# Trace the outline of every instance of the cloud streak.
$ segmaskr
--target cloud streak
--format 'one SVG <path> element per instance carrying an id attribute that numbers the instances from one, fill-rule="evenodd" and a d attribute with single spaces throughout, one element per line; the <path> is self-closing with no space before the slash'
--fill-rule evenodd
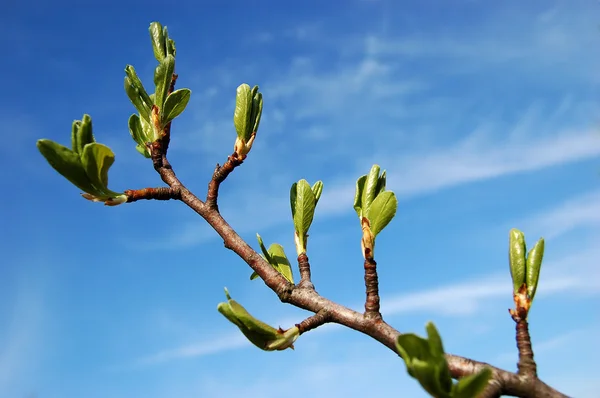
<path id="1" fill-rule="evenodd" d="M 511 286 L 510 277 L 506 274 L 494 274 L 466 281 L 419 291 L 382 297 L 382 312 L 386 318 L 405 314 L 418 313 L 422 315 L 439 315 L 453 317 L 465 317 L 472 316 L 482 311 L 491 301 L 506 298 Z M 581 294 L 600 294 L 600 273 L 589 273 L 596 265 L 596 260 L 600 254 L 600 249 L 592 247 L 575 254 L 546 265 L 536 297 L 549 297 L 570 292 L 577 292 Z M 177 348 L 166 350 L 138 359 L 135 363 L 139 366 L 155 365 L 175 360 L 211 355 L 221 352 L 251 347 L 250 343 L 239 333 L 235 332 L 218 339 L 185 345 Z M 310 333 L 327 333 L 343 330 L 337 325 L 327 325 Z M 292 318 L 275 323 L 284 327 L 295 322 Z M 357 303 L 351 308 L 361 308 L 363 303 Z"/>

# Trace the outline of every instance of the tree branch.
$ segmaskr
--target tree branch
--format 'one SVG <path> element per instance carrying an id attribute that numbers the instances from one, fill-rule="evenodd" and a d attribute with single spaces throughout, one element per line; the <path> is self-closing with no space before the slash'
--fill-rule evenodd
<path id="1" fill-rule="evenodd" d="M 524 283 L 514 295 L 515 310 L 509 309 L 509 312 L 516 325 L 516 341 L 519 358 L 517 365 L 518 369 L 518 374 L 533 379 L 537 378 L 537 366 L 534 359 L 534 354 L 532 349 L 531 338 L 528 327 L 527 317 L 531 305 L 531 301 L 527 293 L 527 287 Z"/>
<path id="2" fill-rule="evenodd" d="M 173 188 L 179 188 L 181 195 L 181 200 L 207 221 L 210 226 L 221 236 L 226 247 L 234 252 L 243 260 L 258 274 L 267 286 L 277 294 L 281 301 L 312 312 L 316 314 L 326 312 L 330 322 L 340 324 L 369 336 L 384 345 L 397 354 L 396 347 L 396 342 L 399 332 L 381 319 L 373 319 L 353 310 L 331 301 L 319 295 L 315 290 L 290 284 L 284 277 L 269 264 L 236 233 L 216 209 L 210 207 L 181 184 L 170 166 L 157 169 L 163 181 Z M 529 398 L 569 398 L 538 379 L 527 378 L 492 366 L 486 363 L 476 361 L 447 353 L 446 358 L 453 378 L 459 378 L 474 374 L 488 367 L 492 370 L 494 383 L 500 386 L 501 394 Z"/>
<path id="3" fill-rule="evenodd" d="M 221 166 L 217 164 L 212 177 L 211 181 L 209 183 L 206 201 L 207 206 L 214 209 L 218 212 L 218 206 L 217 202 L 218 198 L 218 193 L 220 185 L 234 169 L 243 163 L 243 160 L 237 156 L 237 153 L 233 153 L 233 154 L 229 156 L 227 161 Z"/>
<path id="4" fill-rule="evenodd" d="M 157 188 L 146 188 L 135 190 L 125 190 L 124 193 L 127 197 L 127 202 L 130 203 L 140 200 L 163 200 L 180 199 L 180 192 L 178 188 L 164 187 Z"/>
<path id="5" fill-rule="evenodd" d="M 330 322 L 330 315 L 327 309 L 322 309 L 314 315 L 306 319 L 300 323 L 295 325 L 299 330 L 300 334 L 302 334 L 318 327 L 326 323 Z"/>

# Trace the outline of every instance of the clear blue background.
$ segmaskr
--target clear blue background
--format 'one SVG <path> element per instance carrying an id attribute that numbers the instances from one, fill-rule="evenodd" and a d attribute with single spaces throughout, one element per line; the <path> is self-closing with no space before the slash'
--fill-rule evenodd
<path id="1" fill-rule="evenodd" d="M 37 138 L 49 138 L 68 145 L 72 120 L 91 113 L 97 140 L 112 147 L 117 157 L 110 174 L 110 188 L 120 190 L 162 185 L 150 162 L 136 152 L 126 124 L 133 109 L 123 90 L 124 66 L 132 63 L 151 92 L 154 62 L 147 29 L 151 20 L 165 23 L 177 44 L 178 86 L 193 89 L 188 109 L 173 123 L 171 161 L 181 181 L 203 198 L 214 166 L 232 152 L 235 135 L 232 119 L 236 87 L 243 82 L 260 85 L 264 98 L 264 115 L 255 145 L 246 162 L 221 187 L 221 212 L 256 249 L 255 232 L 268 244 L 279 241 L 294 258 L 293 235 L 288 198 L 290 185 L 299 179 L 322 180 L 325 186 L 310 236 L 309 255 L 318 292 L 360 311 L 364 298 L 359 222 L 352 208 L 355 180 L 377 162 L 388 172 L 389 187 L 400 197 L 397 217 L 378 238 L 377 255 L 384 318 L 400 331 L 423 334 L 425 322 L 433 319 L 441 332 L 447 351 L 516 370 L 514 325 L 507 311 L 512 304 L 507 258 L 508 229 L 523 229 L 530 244 L 544 235 L 547 247 L 540 285 L 530 317 L 533 344 L 541 378 L 571 396 L 596 398 L 600 385 L 597 377 L 600 231 L 599 4 L 592 0 L 536 1 L 339 1 L 185 2 L 8 2 L 0 15 L 2 96 L 0 110 L 4 193 L 0 210 L 0 397 L 54 398 L 185 397 L 425 396 L 416 381 L 408 377 L 403 363 L 386 349 L 362 335 L 330 325 L 300 337 L 294 351 L 267 353 L 254 348 L 215 309 L 224 298 L 223 285 L 256 316 L 285 329 L 308 315 L 282 303 L 259 280 L 249 281 L 250 271 L 203 222 L 181 203 L 147 201 L 110 208 L 81 199 L 78 191 L 47 165 L 34 146 Z"/>

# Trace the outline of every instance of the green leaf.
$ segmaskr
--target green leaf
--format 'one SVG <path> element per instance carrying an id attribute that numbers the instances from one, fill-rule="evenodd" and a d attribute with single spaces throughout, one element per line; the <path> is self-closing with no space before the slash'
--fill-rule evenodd
<path id="1" fill-rule="evenodd" d="M 425 390 L 435 397 L 451 397 L 450 393 L 452 389 L 452 379 L 446 359 L 445 359 L 443 346 L 441 338 L 434 324 L 429 322 L 426 326 L 428 337 L 427 340 L 413 334 L 405 334 L 398 337 L 396 344 L 397 349 L 400 355 L 406 363 L 408 373 L 419 381 Z"/>
<path id="2" fill-rule="evenodd" d="M 79 149 L 78 153 L 82 153 L 83 148 L 88 144 L 95 142 L 94 136 L 93 135 L 92 120 L 90 116 L 84 113 L 82 120 L 81 125 L 78 132 L 78 143 Z"/>
<path id="3" fill-rule="evenodd" d="M 249 140 L 252 133 L 252 111 L 253 95 L 249 85 L 244 83 L 237 88 L 236 95 L 236 103 L 234 111 L 234 124 L 238 137 L 245 142 Z"/>
<path id="4" fill-rule="evenodd" d="M 155 88 L 156 86 L 154 102 L 157 107 L 162 111 L 172 81 L 175 65 L 175 58 L 171 55 L 167 55 L 159 64 L 155 69 L 154 78 Z"/>
<path id="5" fill-rule="evenodd" d="M 257 233 L 257 239 L 261 250 L 264 256 L 266 261 L 271 264 L 272 262 L 272 260 L 269 253 L 264 244 L 261 236 Z"/>
<path id="6" fill-rule="evenodd" d="M 526 265 L 526 276 L 527 292 L 532 302 L 536 292 L 539 279 L 544 252 L 545 243 L 543 238 L 540 238 L 533 248 L 530 251 L 527 256 Z"/>
<path id="7" fill-rule="evenodd" d="M 434 324 L 431 322 L 426 323 L 426 330 L 428 335 L 428 339 L 431 353 L 434 357 L 438 357 L 440 358 L 444 356 L 444 350 L 442 341 L 438 331 Z"/>
<path id="8" fill-rule="evenodd" d="M 435 363 L 415 360 L 413 364 L 412 372 L 411 376 L 417 379 L 421 385 L 432 397 L 439 398 L 451 398 L 450 393 L 452 385 L 451 379 L 444 381 L 444 384 L 449 384 L 446 382 L 450 381 L 449 387 L 447 390 L 442 387 L 441 373 Z"/>
<path id="9" fill-rule="evenodd" d="M 387 175 L 386 176 L 386 171 L 384 170 L 378 180 L 376 189 L 377 195 L 385 191 Z"/>
<path id="10" fill-rule="evenodd" d="M 275 243 L 271 244 L 268 250 L 265 247 L 261 236 L 257 233 L 257 239 L 264 258 L 271 266 L 285 277 L 290 283 L 294 283 L 293 279 L 293 275 L 290 263 L 285 253 L 282 245 Z M 250 278 L 252 280 L 258 277 L 258 273 L 253 272 Z"/>
<path id="11" fill-rule="evenodd" d="M 293 284 L 294 282 L 292 268 L 288 259 L 285 253 L 282 245 L 276 243 L 270 244 L 269 251 L 270 257 L 273 262 L 272 264 L 276 270 L 282 274 L 285 278 L 289 282 Z"/>
<path id="12" fill-rule="evenodd" d="M 140 118 L 140 124 L 141 126 L 144 139 L 144 143 L 148 142 L 152 142 L 155 141 L 155 136 L 154 127 L 152 123 L 143 118 Z"/>
<path id="13" fill-rule="evenodd" d="M 147 158 L 150 158 L 150 154 L 148 149 L 145 144 L 146 142 L 150 142 L 145 135 L 142 126 L 141 120 L 137 114 L 132 114 L 129 119 L 128 124 L 129 130 L 132 137 L 137 144 L 136 148 L 141 154 Z"/>
<path id="14" fill-rule="evenodd" d="M 322 181 L 317 181 L 311 188 L 314 194 L 315 198 L 315 207 L 318 202 L 318 200 L 319 200 L 323 190 L 323 185 Z"/>
<path id="15" fill-rule="evenodd" d="M 293 185 L 290 194 L 292 209 L 292 213 L 294 225 L 299 238 L 300 244 L 305 251 L 306 246 L 306 237 L 314 216 L 315 206 L 315 197 L 311 187 L 306 180 L 302 179 Z"/>
<path id="16" fill-rule="evenodd" d="M 367 175 L 363 175 L 357 180 L 356 187 L 354 203 L 354 208 L 359 218 L 362 219 L 363 213 L 363 199 L 364 191 Z"/>
<path id="17" fill-rule="evenodd" d="M 73 121 L 71 138 L 72 140 L 72 150 L 77 154 L 81 155 L 84 146 L 89 143 L 95 142 L 94 137 L 92 131 L 92 123 L 90 115 L 85 114 L 81 121 L 77 120 Z"/>
<path id="18" fill-rule="evenodd" d="M 288 335 L 284 335 L 276 329 L 265 323 L 255 318 L 241 305 L 231 298 L 226 288 L 225 290 L 228 301 L 217 305 L 217 310 L 227 318 L 231 322 L 236 325 L 249 341 L 262 350 L 281 350 L 291 347 L 294 340 L 298 337 L 299 333 L 293 330 Z M 285 339 L 285 343 L 280 339 Z"/>
<path id="19" fill-rule="evenodd" d="M 124 85 L 127 96 L 143 118 L 149 123 L 152 121 L 150 116 L 153 102 L 144 87 L 141 81 L 137 75 L 133 66 L 127 65 L 125 69 L 126 75 L 124 82 Z"/>
<path id="20" fill-rule="evenodd" d="M 182 113 L 185 109 L 189 101 L 191 94 L 191 90 L 185 88 L 176 90 L 167 96 L 162 112 L 162 124 L 165 125 L 174 119 Z"/>
<path id="21" fill-rule="evenodd" d="M 89 193 L 94 191 L 81 162 L 79 155 L 68 148 L 48 139 L 39 139 L 36 144 L 37 148 L 51 166 L 56 171 L 81 190 Z"/>
<path id="22" fill-rule="evenodd" d="M 492 371 L 488 368 L 484 368 L 481 372 L 461 378 L 457 383 L 453 385 L 453 391 L 452 398 L 468 398 L 477 397 L 484 390 L 492 376 Z"/>
<path id="23" fill-rule="evenodd" d="M 166 42 L 165 37 L 163 33 L 163 28 L 159 22 L 151 22 L 149 29 L 154 55 L 158 62 L 160 62 L 166 57 L 167 53 Z"/>
<path id="24" fill-rule="evenodd" d="M 396 213 L 398 203 L 395 194 L 391 191 L 387 191 L 378 195 L 372 203 L 366 216 L 369 219 L 371 231 L 375 237 L 383 230 L 394 217 Z"/>
<path id="25" fill-rule="evenodd" d="M 255 86 L 252 91 L 252 115 L 251 119 L 253 122 L 253 127 L 250 134 L 255 133 L 258 131 L 259 126 L 262 114 L 263 104 L 263 98 L 262 93 L 258 92 L 259 87 Z"/>
<path id="26" fill-rule="evenodd" d="M 95 189 L 95 192 L 89 192 L 101 199 L 118 196 L 119 194 L 108 189 L 108 170 L 114 161 L 114 154 L 110 148 L 102 144 L 96 143 L 85 145 L 81 159 L 82 163 L 90 182 L 91 182 Z"/>
<path id="27" fill-rule="evenodd" d="M 379 166 L 375 164 L 372 167 L 366 179 L 365 184 L 363 191 L 362 204 L 363 215 L 368 214 L 370 206 L 376 197 L 378 193 L 379 176 L 380 168 Z"/>
<path id="28" fill-rule="evenodd" d="M 259 245 L 259 246 L 263 254 L 263 258 L 270 264 L 272 265 L 273 264 L 273 260 L 272 260 L 270 255 L 264 244 L 261 236 L 258 233 L 256 234 Z M 250 277 L 250 281 L 256 279 L 259 275 L 255 272 L 253 272 Z"/>
<path id="29" fill-rule="evenodd" d="M 168 30 L 166 26 L 163 29 L 163 35 L 165 39 L 166 49 L 166 54 L 168 55 L 172 55 L 174 58 L 176 55 L 175 42 L 169 36 Z"/>
<path id="30" fill-rule="evenodd" d="M 426 361 L 431 360 L 432 356 L 429 348 L 429 344 L 427 340 L 412 333 L 406 333 L 397 337 L 396 346 L 401 357 L 404 359 L 408 366 L 413 359 L 417 358 Z"/>
<path id="31" fill-rule="evenodd" d="M 173 40 L 169 38 L 167 42 L 167 54 L 169 55 L 176 56 L 176 49 L 174 40 Z M 166 30 L 166 27 L 165 28 Z"/>
<path id="32" fill-rule="evenodd" d="M 523 283 L 525 283 L 526 263 L 526 249 L 525 238 L 522 232 L 514 228 L 509 231 L 509 262 L 512 280 L 513 280 L 513 293 L 516 294 Z"/>

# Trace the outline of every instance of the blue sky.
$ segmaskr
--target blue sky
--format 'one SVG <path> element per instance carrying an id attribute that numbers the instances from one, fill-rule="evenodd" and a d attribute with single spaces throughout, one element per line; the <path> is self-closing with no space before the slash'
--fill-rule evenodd
<path id="1" fill-rule="evenodd" d="M 364 288 L 359 224 L 352 207 L 355 180 L 377 162 L 388 172 L 388 185 L 400 198 L 397 217 L 378 238 L 377 255 L 384 318 L 400 331 L 423 334 L 426 321 L 436 322 L 448 351 L 515 370 L 514 325 L 507 310 L 512 304 L 507 258 L 508 229 L 519 227 L 531 243 L 544 235 L 547 249 L 540 285 L 530 317 L 533 344 L 541 378 L 574 397 L 592 397 L 600 388 L 597 376 L 600 290 L 600 186 L 599 75 L 600 5 L 594 1 L 336 1 L 324 2 L 189 2 L 170 7 L 158 2 L 33 3 L 11 2 L 0 16 L 4 61 L 0 64 L 5 90 L 0 113 L 6 148 L 1 174 L 8 190 L 0 206 L 2 262 L 0 269 L 0 396 L 29 398 L 188 397 L 250 396 L 254 397 L 425 396 L 399 359 L 372 340 L 335 326 L 325 326 L 298 339 L 295 351 L 265 353 L 252 346 L 215 310 L 225 287 L 256 316 L 285 329 L 308 315 L 282 303 L 259 281 L 249 281 L 250 271 L 186 206 L 176 202 L 143 202 L 110 208 L 81 199 L 77 190 L 47 165 L 34 146 L 38 137 L 69 143 L 71 121 L 91 113 L 97 140 L 112 147 L 116 155 L 109 186 L 116 191 L 161 185 L 149 161 L 138 154 L 127 129 L 127 119 L 134 110 L 123 90 L 124 65 L 133 64 L 148 88 L 155 63 L 147 31 L 150 21 L 165 23 L 177 44 L 178 86 L 193 89 L 189 106 L 173 126 L 170 160 L 184 183 L 203 198 L 214 165 L 232 152 L 235 135 L 232 119 L 236 88 L 240 83 L 259 84 L 264 95 L 264 115 L 250 158 L 221 187 L 222 214 L 256 248 L 255 233 L 260 233 L 267 244 L 278 242 L 294 257 L 293 234 L 288 198 L 290 185 L 299 179 L 325 182 L 307 247 L 318 292 L 355 309 L 363 308 Z"/>

